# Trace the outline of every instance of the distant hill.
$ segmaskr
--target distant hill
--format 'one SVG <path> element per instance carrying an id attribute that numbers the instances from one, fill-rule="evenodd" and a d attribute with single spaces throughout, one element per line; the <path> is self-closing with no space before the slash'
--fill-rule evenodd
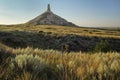
<path id="1" fill-rule="evenodd" d="M 27 21 L 27 24 L 32 25 L 55 25 L 68 26 L 76 26 L 76 25 L 70 22 L 68 22 L 68 21 L 53 13 L 50 8 L 50 5 L 48 4 L 47 12 L 46 10 L 44 13 L 37 17 L 32 20 L 31 19 L 28 23 Z"/>
<path id="2" fill-rule="evenodd" d="M 99 29 L 105 30 L 109 30 L 120 31 L 120 27 L 96 27 Z"/>

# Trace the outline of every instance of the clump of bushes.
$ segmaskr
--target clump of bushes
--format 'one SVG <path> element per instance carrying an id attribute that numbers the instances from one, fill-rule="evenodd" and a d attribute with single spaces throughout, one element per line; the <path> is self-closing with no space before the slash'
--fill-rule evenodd
<path id="1" fill-rule="evenodd" d="M 106 40 L 102 40 L 97 44 L 96 45 L 94 48 L 94 51 L 97 52 L 107 52 L 111 50 L 111 48 L 109 42 Z"/>

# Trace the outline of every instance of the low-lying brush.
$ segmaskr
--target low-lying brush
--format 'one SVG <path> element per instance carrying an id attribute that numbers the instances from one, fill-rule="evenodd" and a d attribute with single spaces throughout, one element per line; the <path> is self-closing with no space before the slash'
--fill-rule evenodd
<path id="1" fill-rule="evenodd" d="M 120 63 L 120 53 L 114 52 L 100 53 L 102 52 L 92 54 L 79 52 L 75 53 L 75 52 L 68 53 L 64 53 L 62 54 L 61 52 L 52 50 L 46 50 L 34 49 L 27 47 L 29 48 L 23 49 L 16 49 L 12 50 L 11 54 L 15 54 L 16 56 L 11 58 L 10 60 L 5 59 L 6 63 L 0 65 L 0 79 L 3 80 L 120 80 L 120 67 L 119 69 Z M 3 66 L 7 65 L 6 66 L 6 67 Z"/>

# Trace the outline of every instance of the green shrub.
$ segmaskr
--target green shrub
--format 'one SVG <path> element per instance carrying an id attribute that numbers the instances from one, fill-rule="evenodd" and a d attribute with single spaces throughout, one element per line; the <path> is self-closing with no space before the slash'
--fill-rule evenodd
<path id="1" fill-rule="evenodd" d="M 107 52 L 111 50 L 111 48 L 109 42 L 106 40 L 101 40 L 100 43 L 96 44 L 95 48 L 94 49 L 95 52 Z"/>
<path id="2" fill-rule="evenodd" d="M 36 55 L 36 56 L 24 54 L 25 55 L 19 55 L 15 57 L 15 62 L 17 63 L 18 67 L 22 69 L 27 68 L 25 69 L 36 70 L 40 70 L 41 68 L 41 70 L 45 68 L 47 66 L 43 59 Z M 30 69 L 30 68 L 31 68 L 32 69 Z"/>

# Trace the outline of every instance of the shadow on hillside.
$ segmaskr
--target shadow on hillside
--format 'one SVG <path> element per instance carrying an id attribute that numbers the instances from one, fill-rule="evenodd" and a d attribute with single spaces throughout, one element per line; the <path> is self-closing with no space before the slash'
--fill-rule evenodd
<path id="1" fill-rule="evenodd" d="M 15 31 L 11 31 L 13 32 L 0 32 L 0 42 L 2 42 L 2 43 L 14 48 L 18 48 L 19 47 L 24 48 L 28 46 L 35 48 L 48 49 L 60 50 L 65 51 L 65 50 L 70 51 L 82 51 L 84 52 L 93 51 L 94 48 L 96 44 L 100 42 L 102 40 L 106 40 L 110 43 L 111 49 L 112 51 L 116 51 L 120 52 L 119 46 L 120 44 L 120 39 L 107 38 L 95 37 L 88 37 L 84 36 L 70 35 L 58 36 L 57 34 L 53 34 L 40 31 L 39 33 L 31 32 Z"/>

